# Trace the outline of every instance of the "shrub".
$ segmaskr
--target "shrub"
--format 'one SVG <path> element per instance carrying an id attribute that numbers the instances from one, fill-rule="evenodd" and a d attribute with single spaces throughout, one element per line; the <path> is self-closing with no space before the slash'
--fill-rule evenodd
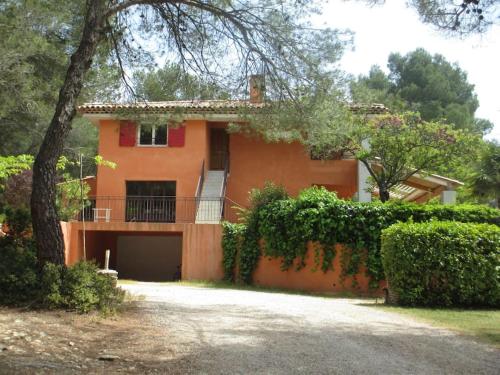
<path id="1" fill-rule="evenodd" d="M 31 241 L 19 241 L 9 236 L 0 238 L 0 304 L 17 305 L 32 300 L 36 294 L 38 283 L 38 275 L 36 269 L 36 259 L 34 243 Z"/>
<path id="2" fill-rule="evenodd" d="M 112 312 L 123 302 L 124 292 L 120 289 L 115 287 L 113 280 L 109 277 L 98 273 L 98 267 L 92 262 L 82 261 L 68 268 L 51 264 L 46 264 L 42 272 L 40 287 L 40 301 L 43 306 L 49 308 L 65 308 L 77 311 L 81 313 L 86 313 L 93 310 L 99 310 L 106 313 Z"/>
<path id="3" fill-rule="evenodd" d="M 435 221 L 424 223 L 396 223 L 382 232 L 382 262 L 391 291 L 397 296 L 398 302 L 403 305 L 440 306 L 500 306 L 500 228 L 494 225 Z"/>
<path id="4" fill-rule="evenodd" d="M 36 257 L 35 244 L 31 237 L 25 235 L 30 232 L 29 219 L 29 214 L 26 210 L 7 211 L 8 217 L 7 223 L 9 228 L 9 236 L 0 237 L 0 303 L 4 304 L 15 305 L 25 303 L 34 299 L 37 293 L 38 281 L 38 275 L 36 267 L 37 262 Z"/>
<path id="5" fill-rule="evenodd" d="M 60 266 L 48 262 L 44 267 L 40 278 L 39 293 L 39 299 L 41 306 L 51 309 L 59 307 L 64 305 L 64 298 L 61 293 L 61 289 L 63 282 L 62 278 L 64 269 Z"/>
<path id="6" fill-rule="evenodd" d="M 239 253 L 236 259 L 241 279 L 246 282 L 251 282 L 251 277 L 261 255 L 260 240 L 264 240 L 264 255 L 282 259 L 282 269 L 287 270 L 298 259 L 297 265 L 299 269 L 304 265 L 307 246 L 307 242 L 312 241 L 321 245 L 316 251 L 322 251 L 322 258 L 317 253 L 315 258 L 324 260 L 319 266 L 323 272 L 331 271 L 335 255 L 334 245 L 338 243 L 343 244 L 350 250 L 342 261 L 342 275 L 355 275 L 363 261 L 372 280 L 372 286 L 376 286 L 384 277 L 380 254 L 380 238 L 382 230 L 399 221 L 408 221 L 423 222 L 433 220 L 446 220 L 468 222 L 500 224 L 500 210 L 478 205 L 455 205 L 396 203 L 361 203 L 348 201 L 337 198 L 335 194 L 327 191 L 323 188 L 312 188 L 302 191 L 297 198 L 287 198 L 285 194 L 267 194 L 275 199 L 258 199 L 259 204 L 253 206 L 246 215 L 245 229 L 241 229 L 242 242 L 228 241 L 228 245 L 239 247 L 233 250 L 226 249 L 225 254 Z"/>
<path id="7" fill-rule="evenodd" d="M 0 305 L 27 305 L 48 308 L 67 308 L 84 313 L 96 309 L 106 313 L 114 311 L 124 299 L 124 292 L 120 289 L 116 288 L 112 279 L 107 276 L 96 273 L 98 269 L 94 263 L 88 262 L 80 262 L 68 268 L 48 263 L 40 270 L 37 262 L 35 245 L 31 235 L 31 226 L 28 212 L 21 210 L 8 210 L 8 235 L 0 238 Z"/>

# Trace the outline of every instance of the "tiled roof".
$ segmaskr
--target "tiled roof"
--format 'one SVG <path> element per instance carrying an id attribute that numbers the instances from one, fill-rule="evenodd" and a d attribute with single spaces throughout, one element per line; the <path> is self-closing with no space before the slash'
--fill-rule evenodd
<path id="1" fill-rule="evenodd" d="M 140 110 L 149 113 L 158 113 L 173 112 L 179 110 L 189 113 L 236 113 L 240 110 L 246 108 L 253 108 L 255 109 L 264 108 L 265 103 L 250 103 L 249 101 L 227 100 L 184 100 L 182 101 L 143 102 L 127 103 L 87 103 L 78 107 L 78 112 L 86 114 L 104 114 L 113 113 L 121 111 L 134 110 Z"/>
<path id="2" fill-rule="evenodd" d="M 123 103 L 87 103 L 78 107 L 78 111 L 83 114 L 110 114 L 122 111 L 133 110 L 140 110 L 149 113 L 165 113 L 178 111 L 182 111 L 186 113 L 214 113 L 235 114 L 244 109 L 252 109 L 257 110 L 265 107 L 266 103 L 252 103 L 247 100 L 183 100 L 181 101 L 145 102 Z M 354 113 L 380 114 L 388 112 L 388 109 L 382 104 L 353 104 L 349 106 Z"/>

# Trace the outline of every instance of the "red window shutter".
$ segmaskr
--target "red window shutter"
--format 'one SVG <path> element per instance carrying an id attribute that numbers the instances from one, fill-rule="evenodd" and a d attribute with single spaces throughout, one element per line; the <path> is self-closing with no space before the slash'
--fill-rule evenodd
<path id="1" fill-rule="evenodd" d="M 123 121 L 120 125 L 120 129 L 119 146 L 130 147 L 131 147 L 135 146 L 136 142 L 136 125 L 132 122 L 127 121 Z"/>
<path id="2" fill-rule="evenodd" d="M 185 126 L 181 126 L 177 128 L 168 128 L 168 146 L 171 147 L 184 147 L 185 139 Z"/>

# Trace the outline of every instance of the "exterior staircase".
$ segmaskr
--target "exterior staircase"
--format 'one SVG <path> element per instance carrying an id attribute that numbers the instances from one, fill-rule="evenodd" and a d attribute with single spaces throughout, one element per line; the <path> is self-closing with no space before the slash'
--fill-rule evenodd
<path id="1" fill-rule="evenodd" d="M 222 195 L 225 181 L 224 180 L 225 171 L 211 170 L 207 172 L 203 185 L 199 200 L 198 208 L 197 209 L 195 223 L 200 224 L 216 224 L 220 223 L 224 199 Z"/>

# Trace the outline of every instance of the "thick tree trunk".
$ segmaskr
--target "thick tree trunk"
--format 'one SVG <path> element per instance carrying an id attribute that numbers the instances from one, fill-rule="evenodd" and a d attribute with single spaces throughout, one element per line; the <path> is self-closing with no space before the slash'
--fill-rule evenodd
<path id="1" fill-rule="evenodd" d="M 106 8 L 106 0 L 88 0 L 84 27 L 81 40 L 78 48 L 71 58 L 63 86 L 60 91 L 55 113 L 45 136 L 44 140 L 36 157 L 33 169 L 33 184 L 31 202 L 31 209 L 34 234 L 37 246 L 38 261 L 42 265 L 46 262 L 51 262 L 57 264 L 64 264 L 64 242 L 56 207 L 56 164 L 62 153 L 65 141 L 71 128 L 71 123 L 76 113 L 77 100 L 83 85 L 85 73 L 89 70 L 95 51 L 103 34 L 104 16 Z"/>

